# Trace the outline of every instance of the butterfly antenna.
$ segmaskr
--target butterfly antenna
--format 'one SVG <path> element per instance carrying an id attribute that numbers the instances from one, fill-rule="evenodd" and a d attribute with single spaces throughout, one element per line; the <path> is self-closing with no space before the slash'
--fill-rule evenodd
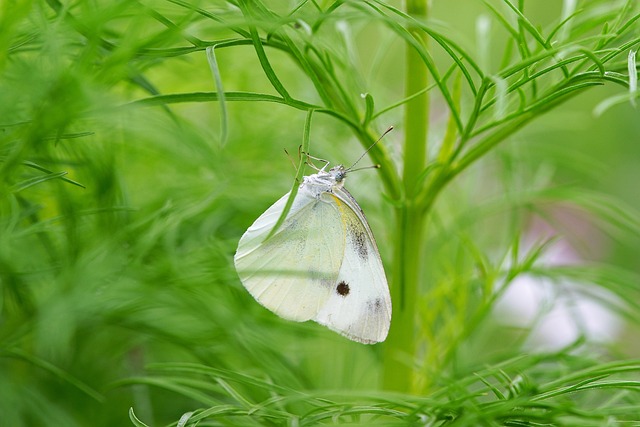
<path id="1" fill-rule="evenodd" d="M 376 165 L 367 166 L 355 169 L 349 169 L 349 172 L 353 172 L 362 170 L 371 169 L 378 169 L 382 166 L 378 164 L 374 164 Z"/>
<path id="2" fill-rule="evenodd" d="M 287 156 L 291 162 L 294 168 L 297 172 L 297 166 L 294 161 L 290 154 L 289 153 L 285 148 L 284 151 Z"/>
<path id="3" fill-rule="evenodd" d="M 393 126 L 389 126 L 389 127 L 372 145 L 368 147 L 366 151 L 346 170 L 348 171 L 352 171 L 354 166 L 361 160 L 362 160 L 369 151 L 385 136 L 395 128 Z"/>

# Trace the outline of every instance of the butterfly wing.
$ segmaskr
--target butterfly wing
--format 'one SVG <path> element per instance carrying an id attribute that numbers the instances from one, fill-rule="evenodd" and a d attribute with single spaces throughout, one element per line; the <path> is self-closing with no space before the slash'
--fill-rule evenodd
<path id="1" fill-rule="evenodd" d="M 391 301 L 387 282 L 379 252 L 372 233 L 363 212 L 355 200 L 346 189 L 340 188 L 325 196 L 332 198 L 339 211 L 345 232 L 345 247 L 343 259 L 333 291 L 314 320 L 353 340 L 368 344 L 384 341 L 388 333 L 391 317 Z"/>
<path id="2" fill-rule="evenodd" d="M 267 240 L 265 239 L 281 215 L 289 195 L 285 195 L 260 216 L 241 238 L 234 258 L 236 269 L 244 286 L 257 301 L 280 316 L 289 320 L 304 321 L 314 318 L 330 297 L 339 272 L 345 247 L 344 230 L 340 212 L 335 204 L 320 200 L 303 187 L 296 195 L 294 202 L 285 220 L 274 235 Z"/>

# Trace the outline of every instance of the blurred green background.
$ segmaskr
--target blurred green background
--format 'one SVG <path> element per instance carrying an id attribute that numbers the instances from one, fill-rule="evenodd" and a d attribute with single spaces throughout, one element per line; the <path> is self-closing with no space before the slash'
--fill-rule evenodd
<path id="1" fill-rule="evenodd" d="M 238 281 L 232 262 L 237 242 L 248 226 L 292 185 L 295 172 L 283 150 L 296 154 L 302 138 L 306 112 L 284 105 L 265 102 L 226 102 L 228 138 L 224 140 L 221 104 L 208 101 L 152 105 L 133 102 L 156 95 L 216 92 L 215 82 L 203 46 L 187 51 L 193 40 L 230 40 L 233 27 L 247 25 L 233 2 L 128 1 L 3 1 L 0 9 L 0 426 L 130 425 L 129 407 L 148 425 L 165 425 L 198 408 L 237 404 L 238 398 L 223 381 L 189 380 L 184 372 L 147 369 L 149 364 L 190 362 L 254 378 L 292 390 L 335 390 L 338 395 L 380 389 L 383 344 L 373 347 L 351 342 L 313 323 L 297 324 L 281 320 L 255 302 Z M 596 116 L 593 111 L 603 100 L 625 93 L 625 88 L 611 84 L 591 89 L 541 116 L 455 179 L 440 196 L 429 218 L 418 334 L 431 344 L 418 348 L 425 396 L 442 385 L 481 367 L 525 354 L 559 350 L 576 342 L 583 353 L 562 353 L 568 358 L 618 360 L 640 357 L 637 304 L 640 158 L 638 110 L 625 101 Z M 404 99 L 403 41 L 355 7 L 336 10 L 339 15 L 310 36 L 317 46 L 335 51 L 345 62 L 335 66 L 354 100 L 369 92 L 379 109 Z M 550 268 L 528 276 L 471 334 L 459 333 L 469 319 L 452 299 L 464 297 L 470 307 L 478 299 L 477 252 L 492 260 L 508 259 L 516 239 L 523 249 L 553 234 L 561 250 L 541 260 L 542 266 L 573 265 L 599 266 L 591 281 L 578 274 L 569 285 Z M 498 72 L 508 35 L 482 1 L 434 1 L 429 20 L 463 47 L 490 73 Z M 386 266 L 391 262 L 395 228 L 393 206 L 373 171 L 350 174 L 347 186 L 366 212 Z M 251 43 L 215 49 L 223 90 L 276 94 L 266 78 Z M 311 129 L 311 153 L 336 163 L 351 164 L 364 149 L 346 124 L 328 115 L 314 114 Z M 310 103 L 322 103 L 308 78 L 282 50 L 271 49 L 266 52 L 278 76 L 293 97 Z M 547 337 L 541 325 L 564 300 L 575 308 L 580 297 L 607 307 L 612 327 L 595 336 L 583 321 L 597 312 L 578 310 L 551 320 L 552 329 L 570 331 L 559 338 Z M 391 124 L 397 128 L 382 141 L 400 171 L 404 131 L 401 106 L 378 117 L 371 128 L 379 134 Z M 447 126 L 447 106 L 440 95 L 431 97 L 429 153 L 434 156 Z M 563 2 L 527 2 L 526 16 L 542 29 L 558 22 Z M 301 23 L 320 14 L 311 2 L 271 2 L 268 6 L 283 16 L 300 4 Z M 240 380 L 234 391 L 259 402 L 274 394 Z M 613 2 L 578 2 L 594 16 Z M 488 40 L 477 39 L 479 16 L 489 20 Z M 252 425 L 231 416 L 206 425 Z M 517 308 L 521 303 L 535 313 L 523 321 Z M 442 52 L 434 52 L 436 63 L 449 66 Z M 326 11 L 331 2 L 315 3 Z M 295 401 L 286 411 L 296 413 Z"/>

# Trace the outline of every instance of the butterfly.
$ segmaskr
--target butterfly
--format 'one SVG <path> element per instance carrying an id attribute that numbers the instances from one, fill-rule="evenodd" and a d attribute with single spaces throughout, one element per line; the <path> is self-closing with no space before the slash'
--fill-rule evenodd
<path id="1" fill-rule="evenodd" d="M 354 198 L 344 187 L 345 178 L 352 169 L 339 165 L 327 171 L 328 161 L 322 169 L 316 169 L 317 173 L 304 177 L 285 219 L 275 232 L 271 233 L 282 213 L 289 197 L 287 193 L 263 213 L 247 230 L 241 238 L 234 259 L 236 269 L 243 285 L 260 304 L 285 319 L 301 322 L 312 320 L 333 330 L 354 341 L 367 344 L 385 341 L 390 326 L 392 306 L 387 281 L 375 239 L 362 210 Z"/>

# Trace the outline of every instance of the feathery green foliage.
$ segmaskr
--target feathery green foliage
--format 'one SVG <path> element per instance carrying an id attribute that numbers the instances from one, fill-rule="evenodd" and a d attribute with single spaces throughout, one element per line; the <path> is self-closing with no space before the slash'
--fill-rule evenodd
<path id="1" fill-rule="evenodd" d="M 640 44 L 640 9 L 632 0 L 541 2 L 506 0 L 467 2 L 388 1 L 197 1 L 173 0 L 81 2 L 15 0 L 0 4 L 0 243 L 0 424 L 15 426 L 54 425 L 357 425 L 510 426 L 553 425 L 565 426 L 628 425 L 640 422 L 638 324 L 640 320 L 638 179 L 636 50 Z M 305 151 L 348 164 L 392 124 L 397 130 L 368 152 L 380 174 L 352 174 L 347 184 L 367 212 L 386 266 L 395 310 L 388 342 L 373 347 L 352 343 L 316 325 L 285 322 L 263 309 L 244 291 L 231 265 L 237 241 L 248 225 L 302 176 L 303 161 L 291 169 L 282 149 L 295 153 L 303 140 Z M 596 304 L 618 318 L 604 343 L 594 336 L 589 320 L 605 323 Z M 540 293 L 525 295 L 525 310 L 512 297 L 529 289 Z"/>

